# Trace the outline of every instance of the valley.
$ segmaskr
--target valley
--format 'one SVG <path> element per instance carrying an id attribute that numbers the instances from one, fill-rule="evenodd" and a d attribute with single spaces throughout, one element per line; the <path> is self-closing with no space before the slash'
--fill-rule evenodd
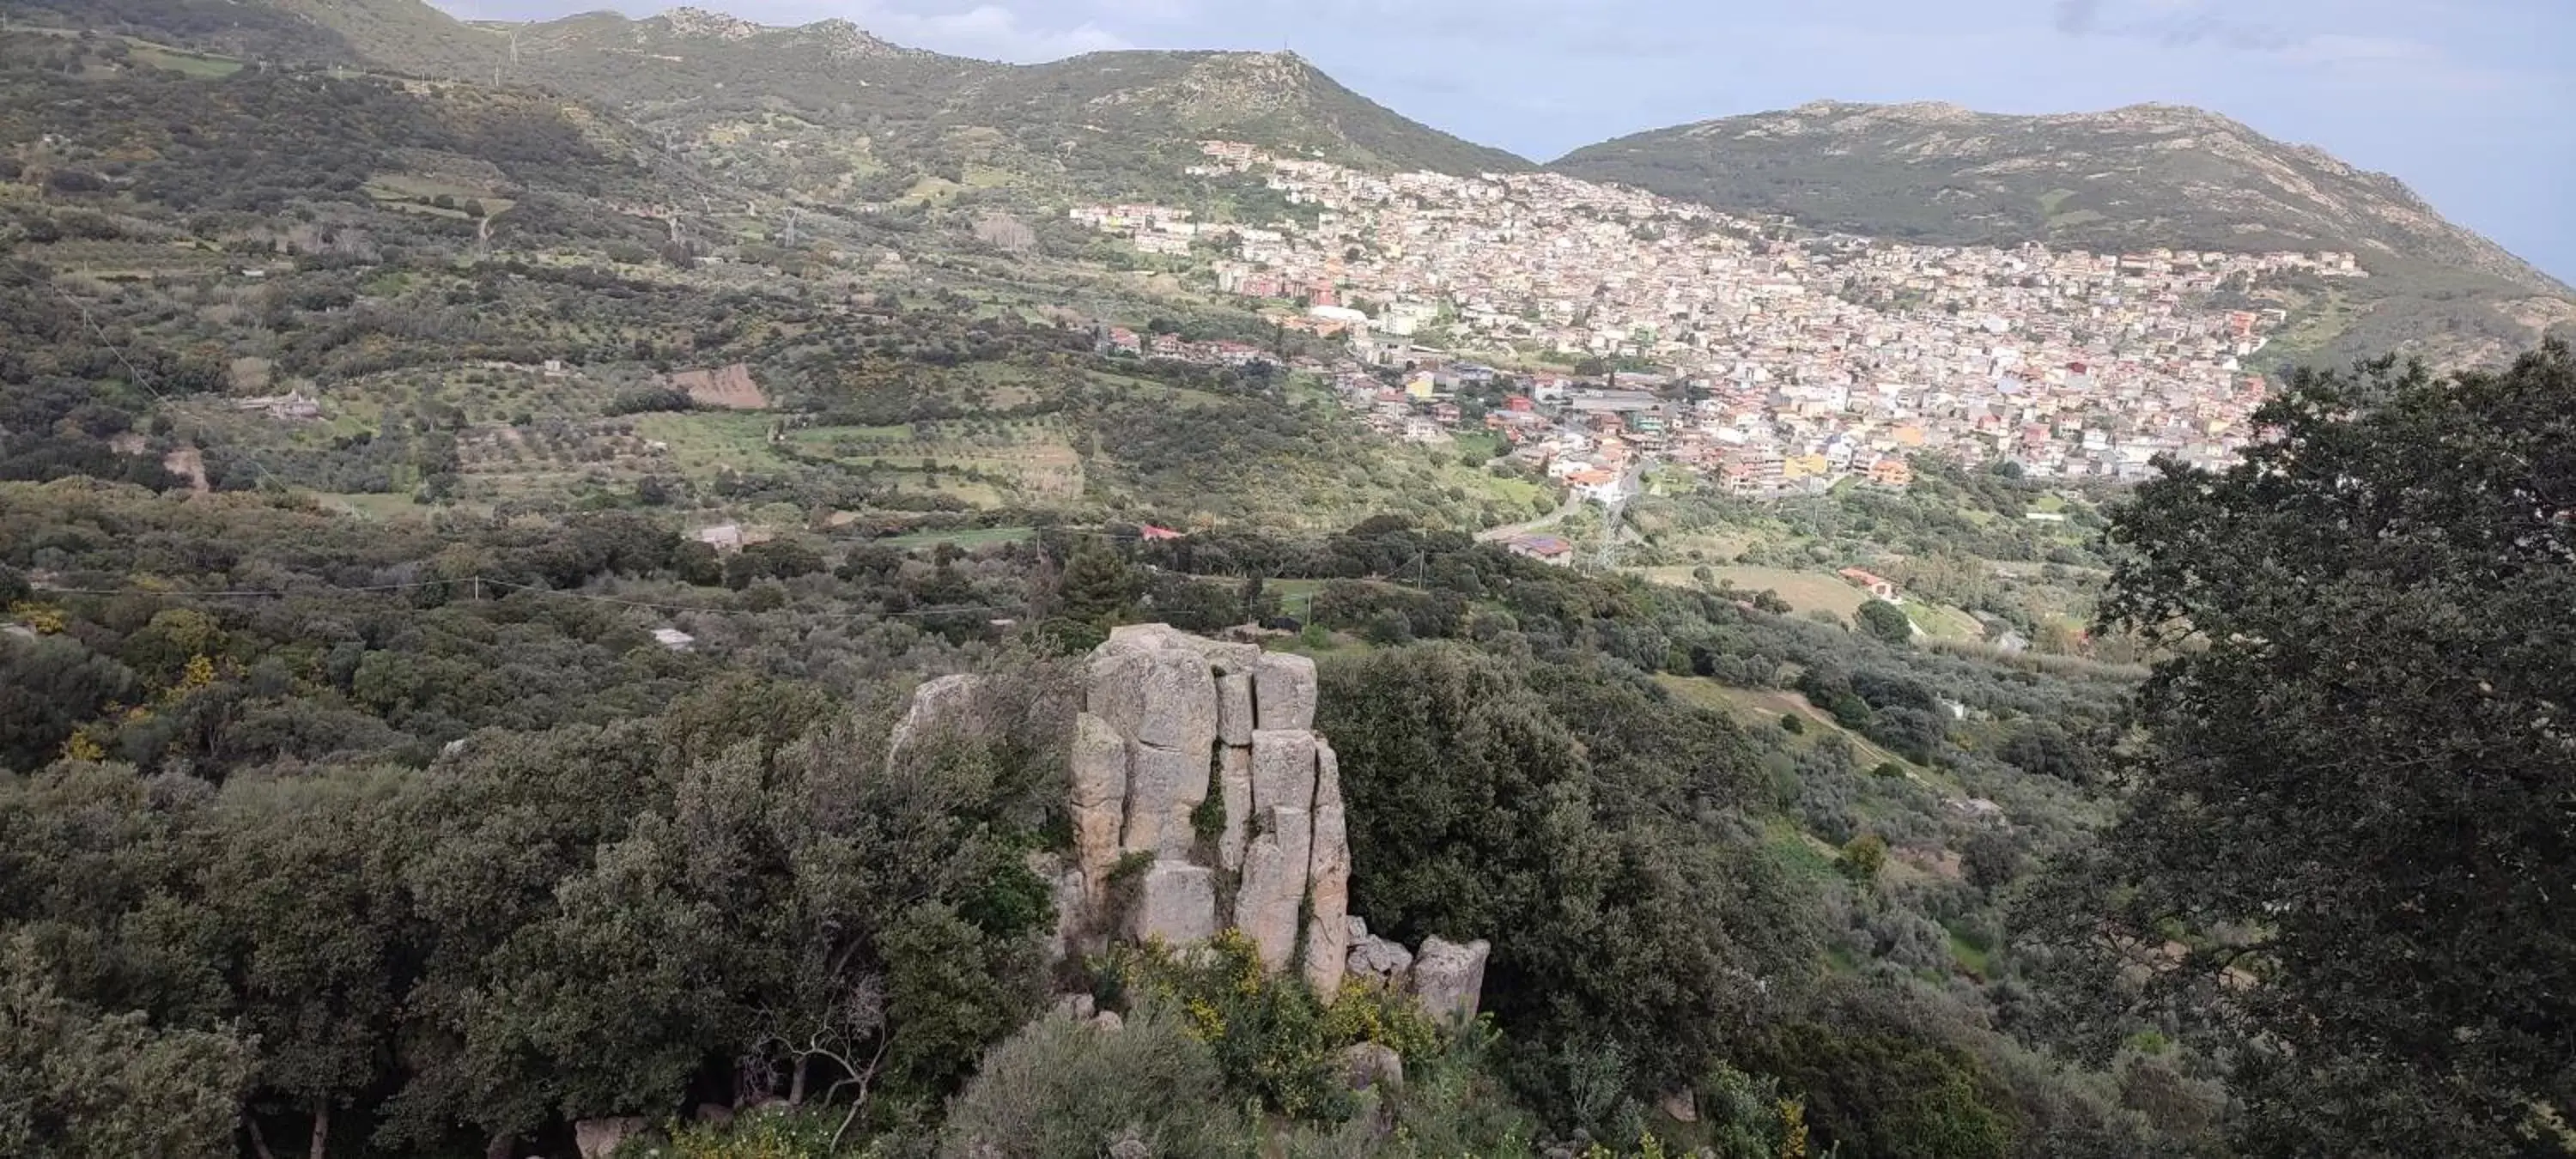
<path id="1" fill-rule="evenodd" d="M 0 1026 L 0 1155 L 564 1159 L 1516 1157 L 1520 1159 L 2259 1159 L 2316 1154 L 2566 1154 L 2564 895 L 2570 447 L 2565 289 L 2374 176 L 2189 109 L 1997 120 L 1946 107 L 1819 105 L 1606 142 L 1545 166 L 1414 123 L 1289 53 L 1115 51 L 1013 66 L 898 46 L 844 20 L 778 28 L 703 10 L 463 23 L 418 0 L 13 0 L 0 31 Z M 2378 353 L 2424 354 L 2436 368 L 2316 369 Z"/>

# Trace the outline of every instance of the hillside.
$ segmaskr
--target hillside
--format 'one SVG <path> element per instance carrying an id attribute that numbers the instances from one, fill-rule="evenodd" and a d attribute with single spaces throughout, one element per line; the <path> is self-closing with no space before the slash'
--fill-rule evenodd
<path id="1" fill-rule="evenodd" d="M 1370 169 L 1469 172 L 1526 168 L 1526 161 L 1418 125 L 1347 89 L 1294 55 L 1202 52 L 1102 52 L 1039 65 L 1012 66 L 899 48 L 842 21 L 778 29 L 682 8 L 643 21 L 596 14 L 494 31 L 515 40 L 518 54 L 501 75 L 586 95 L 709 149 L 794 135 L 833 160 L 804 175 L 806 192 L 859 194 L 871 200 L 917 191 L 924 182 L 1122 197 L 1168 189 L 1203 137 L 1227 137 Z M 842 178 L 838 190 L 812 181 L 817 176 Z"/>
<path id="2" fill-rule="evenodd" d="M 679 150 L 607 110 L 540 90 L 279 67 L 137 41 L 20 28 L 0 35 L 0 246 L 13 278 L 0 289 L 0 365 L 33 377 L 0 393 L 0 477 L 47 479 L 78 473 L 216 490 L 295 486 L 374 514 L 428 500 L 521 511 L 637 501 L 709 521 L 1029 524 L 1034 510 L 1186 521 L 1224 517 L 1308 525 L 1392 510 L 1482 527 L 1527 513 L 1537 488 L 1463 467 L 1456 458 L 1372 441 L 1322 411 L 1291 405 L 1276 375 L 1102 358 L 1093 352 L 1092 325 L 1161 321 L 1192 338 L 1287 343 L 1269 328 L 1055 256 L 1052 240 L 1003 258 L 973 234 L 983 215 L 907 204 L 876 213 L 778 212 L 783 188 L 721 151 Z M 150 368 L 141 384 L 83 385 L 120 353 L 74 335 L 95 323 Z"/>
<path id="3" fill-rule="evenodd" d="M 720 167 L 736 168 L 814 198 L 879 201 L 1001 187 L 1036 196 L 1140 196 L 1169 189 L 1202 136 L 1244 139 L 1281 151 L 1372 169 L 1468 173 L 1530 167 L 1524 159 L 1429 129 L 1362 97 L 1291 54 L 1112 51 L 1027 67 L 960 58 L 893 45 L 844 20 L 777 28 L 690 7 L 636 20 L 604 11 L 524 24 L 461 22 L 418 0 L 112 0 L 105 4 L 34 0 L 34 18 L 63 27 L 110 29 L 237 55 L 298 62 L 363 63 L 401 74 L 541 86 L 602 103 Z"/>
<path id="4" fill-rule="evenodd" d="M 1983 114 L 1944 104 L 1873 105 L 1817 102 L 1795 109 L 1707 121 L 1628 136 L 1577 150 L 1549 167 L 1582 178 L 1623 183 L 1717 207 L 1792 215 L 1807 227 L 1939 244 L 2046 244 L 2102 250 L 2173 248 L 2354 251 L 2373 279 L 2330 293 L 2320 286 L 2277 303 L 2304 315 L 2303 338 L 2279 353 L 2333 357 L 2413 344 L 2434 353 L 2518 349 L 2576 315 L 2569 288 L 2477 234 L 2451 223 L 2395 178 L 2349 166 L 2318 149 L 2274 141 L 2226 117 L 2182 106 L 2142 105 L 2094 114 L 2019 116 Z"/>

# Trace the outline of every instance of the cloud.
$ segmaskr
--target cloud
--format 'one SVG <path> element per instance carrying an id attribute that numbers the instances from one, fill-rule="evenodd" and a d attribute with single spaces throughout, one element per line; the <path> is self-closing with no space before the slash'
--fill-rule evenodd
<path id="1" fill-rule="evenodd" d="M 1092 0 L 1092 6 L 1108 16 L 1121 19 L 1138 19 L 1160 22 L 1173 22 L 1193 18 L 1200 14 L 1200 0 Z"/>
<path id="2" fill-rule="evenodd" d="M 2198 0 L 2152 0 L 2141 6 L 2149 10 L 2119 19 L 2106 19 L 2106 0 L 2057 0 L 2052 14 L 2055 29 L 2066 36 L 2106 36 L 2154 41 L 2175 48 L 2210 45 L 2248 52 L 2275 53 L 2291 49 L 2303 39 L 2274 26 L 2242 20 L 2206 6 Z"/>
<path id="3" fill-rule="evenodd" d="M 988 2 L 964 10 L 922 13 L 870 1 L 846 5 L 845 17 L 894 42 L 950 53 L 1019 62 L 1051 60 L 1085 53 L 1133 47 L 1126 40 L 1088 21 L 1072 27 L 1036 27 L 1011 8 Z"/>

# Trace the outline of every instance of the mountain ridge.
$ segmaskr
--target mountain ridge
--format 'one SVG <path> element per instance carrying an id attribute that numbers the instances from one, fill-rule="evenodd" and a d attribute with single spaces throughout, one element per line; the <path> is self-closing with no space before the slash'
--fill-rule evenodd
<path id="1" fill-rule="evenodd" d="M 2258 365 L 2336 364 L 2392 352 L 2455 364 L 2497 363 L 2547 337 L 2576 331 L 2576 290 L 2476 232 L 2449 221 L 2400 179 L 2350 164 L 2315 146 L 2280 142 L 2223 113 L 2187 105 L 2147 102 L 2092 113 L 1992 114 L 1945 103 L 1873 104 L 1815 100 L 1792 108 L 1704 120 L 1627 135 L 1567 153 L 1546 168 L 1575 177 L 1621 184 L 1730 211 L 1785 215 L 1808 228 L 1936 245 L 2045 245 L 2109 252 L 2172 249 L 2351 252 L 2370 277 L 2336 284 L 2290 284 L 2236 296 L 2239 308 L 2280 308 L 2291 321 Z"/>
<path id="2" fill-rule="evenodd" d="M 2101 215 L 2108 225 L 2088 232 L 2095 219 L 2064 225 L 2048 219 L 2079 215 L 2063 198 L 2044 215 L 2026 214 L 2022 205 L 1952 220 L 1943 228 L 1840 205 L 1812 185 L 1850 172 L 1828 160 L 1810 160 L 1817 171 L 1767 188 L 1711 172 L 1720 167 L 1741 170 L 1769 160 L 1741 142 L 1795 140 L 1818 136 L 1842 142 L 1893 129 L 1921 134 L 1910 139 L 1882 136 L 1876 156 L 1931 171 L 1880 183 L 1918 193 L 1923 187 L 1977 195 L 1968 179 L 1983 178 L 1994 193 L 2015 193 L 2005 175 L 2043 171 L 2042 149 L 2086 160 L 2119 146 L 2212 153 L 2293 195 L 2318 196 L 2294 186 L 2301 177 L 2258 164 L 2274 157 L 2296 158 L 2326 179 L 2346 183 L 2384 203 L 2361 207 L 2391 225 L 2454 248 L 2450 261 L 2549 293 L 2568 294 L 2569 286 L 2479 234 L 2450 222 L 2398 177 L 2353 165 L 2315 145 L 2279 141 L 2224 113 L 2188 104 L 2147 101 L 2094 112 L 2015 114 L 1981 112 L 1946 102 L 1874 103 L 1820 100 L 1785 109 L 1711 118 L 1626 135 L 1571 151 L 1547 166 L 1570 175 L 1637 185 L 1652 191 L 1732 208 L 1791 213 L 1822 227 L 1860 232 L 1918 232 L 1927 240 L 1961 243 L 2040 240 L 2110 240 L 2120 248 L 2151 244 L 2243 248 L 2239 239 L 2219 235 L 2125 239 L 2135 220 Z M 2090 135 L 2096 140 L 2041 139 L 2024 148 L 1998 138 L 2047 132 Z M 2396 245 L 2367 233 L 2348 239 L 2356 249 L 2401 253 Z M 2070 165 L 2054 171 L 2077 182 L 2101 178 Z M 1709 157 L 1689 157 L 1680 142 L 1706 144 Z M 1817 152 L 1828 158 L 1854 155 L 1857 149 L 1829 146 Z M 2153 141 L 2119 143 L 2117 133 L 2153 137 Z M 1973 163 L 1946 170 L 1931 165 L 1944 160 Z M 1964 126 L 1977 131 L 1964 139 L 1945 135 Z M 2304 241 L 2333 242 L 2321 228 Z M 2279 222 L 2257 227 L 2287 234 Z"/>
<path id="3" fill-rule="evenodd" d="M 2355 252 L 2370 284 L 2294 287 L 2248 298 L 2299 319 L 2272 358 L 2331 362 L 2392 349 L 2481 362 L 2576 326 L 2576 291 L 2486 238 L 2449 221 L 2396 177 L 2353 166 L 2316 146 L 2283 143 L 2215 110 L 2154 102 L 2084 113 L 1991 114 L 1944 102 L 1870 104 L 1831 100 L 1644 131 L 1577 149 L 1542 166 L 1406 118 L 1291 53 L 1121 49 L 1020 66 L 898 46 L 844 19 L 777 27 L 690 5 L 639 18 L 602 10 L 535 22 L 461 22 L 418 0 L 23 0 L 76 26 L 164 32 L 180 43 L 220 42 L 245 55 L 363 66 L 409 75 L 546 88 L 606 107 L 698 165 L 817 206 L 934 201 L 1041 207 L 1105 200 L 1205 202 L 1261 195 L 1258 178 L 1221 190 L 1187 177 L 1203 137 L 1249 141 L 1272 152 L 1380 172 L 1428 170 L 1461 176 L 1542 168 L 1741 212 L 1788 215 L 1807 227 L 1935 245 L 2040 243 L 2110 252 L 2155 248 Z"/>

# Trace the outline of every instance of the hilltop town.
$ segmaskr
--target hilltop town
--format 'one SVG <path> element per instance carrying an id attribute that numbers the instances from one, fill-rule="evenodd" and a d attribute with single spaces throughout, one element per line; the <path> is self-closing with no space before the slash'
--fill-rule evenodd
<path id="1" fill-rule="evenodd" d="M 1189 207 L 1099 204 L 1071 210 L 1075 222 L 1125 238 L 1143 253 L 1197 259 L 1220 292 L 1267 303 L 1280 325 L 1348 340 L 1351 358 L 1337 379 L 1349 400 L 1393 434 L 1433 442 L 1462 427 L 1496 430 L 1520 453 L 1608 502 L 1619 498 L 1632 454 L 1700 471 L 1734 495 L 1803 494 L 1845 478 L 1903 487 L 1912 455 L 1936 453 L 1967 465 L 2010 461 L 2033 477 L 2135 479 L 2161 454 L 2203 464 L 2230 459 L 2266 386 L 2247 364 L 2285 319 L 2279 310 L 2253 308 L 2247 291 L 2281 275 L 2366 278 L 2352 253 L 2172 251 L 2102 254 L 2042 247 L 1937 247 L 1796 231 L 1788 220 L 1742 218 L 1628 188 L 1546 173 L 1378 176 L 1323 162 L 1280 157 L 1241 142 L 1205 141 L 1198 176 L 1256 175 L 1296 211 L 1262 225 L 1203 220 Z M 1508 372 L 1547 364 L 1596 366 L 1594 375 Z M 1122 333 L 1112 344 L 1151 355 L 1150 342 Z"/>

